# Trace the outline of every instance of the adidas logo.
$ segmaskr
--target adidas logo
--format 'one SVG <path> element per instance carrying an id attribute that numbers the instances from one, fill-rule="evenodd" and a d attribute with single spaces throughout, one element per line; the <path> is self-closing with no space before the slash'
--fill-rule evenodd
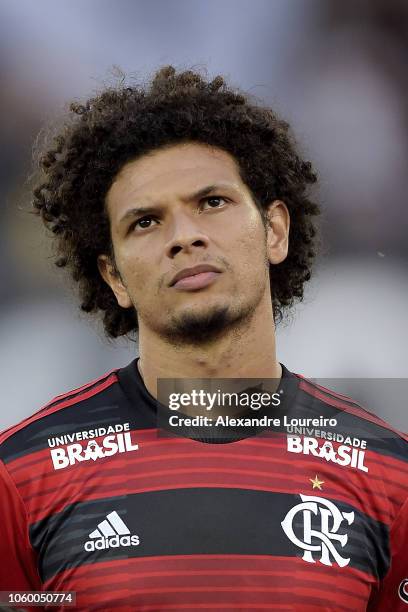
<path id="1" fill-rule="evenodd" d="M 140 544 L 139 536 L 135 535 L 131 535 L 129 530 L 115 510 L 106 516 L 106 519 L 99 523 L 97 528 L 89 534 L 89 539 L 84 545 L 84 549 L 89 552 L 97 550 L 102 550 L 112 548 L 135 546 Z"/>

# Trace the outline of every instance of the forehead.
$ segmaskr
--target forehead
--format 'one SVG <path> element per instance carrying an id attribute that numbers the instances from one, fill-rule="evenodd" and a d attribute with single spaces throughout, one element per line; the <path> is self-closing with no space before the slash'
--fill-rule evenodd
<path id="1" fill-rule="evenodd" d="M 238 164 L 230 154 L 220 149 L 197 143 L 185 143 L 152 152 L 126 164 L 117 175 L 107 195 L 107 203 L 111 211 L 136 199 L 151 199 L 158 200 L 170 195 L 182 195 L 186 193 L 217 182 L 227 182 L 239 189 L 246 188 L 240 177 Z"/>

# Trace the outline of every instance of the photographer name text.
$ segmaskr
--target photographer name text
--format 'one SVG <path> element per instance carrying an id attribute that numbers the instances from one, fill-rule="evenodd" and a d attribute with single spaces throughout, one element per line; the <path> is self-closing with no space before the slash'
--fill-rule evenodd
<path id="1" fill-rule="evenodd" d="M 333 418 L 326 418 L 322 417 L 312 418 L 291 418 L 286 415 L 281 418 L 276 417 L 274 418 L 265 416 L 259 417 L 233 417 L 226 415 L 221 415 L 216 418 L 200 415 L 192 417 L 187 417 L 176 414 L 169 417 L 169 425 L 173 427 L 215 427 L 219 426 L 224 427 L 274 427 L 278 428 L 283 427 L 337 427 L 337 420 Z"/>

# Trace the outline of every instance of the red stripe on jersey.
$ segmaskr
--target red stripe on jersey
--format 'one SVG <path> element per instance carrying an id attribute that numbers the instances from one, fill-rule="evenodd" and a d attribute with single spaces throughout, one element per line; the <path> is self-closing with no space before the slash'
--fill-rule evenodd
<path id="1" fill-rule="evenodd" d="M 169 556 L 155 555 L 147 557 L 136 557 L 125 559 L 117 559 L 109 561 L 99 561 L 93 564 L 80 566 L 75 570 L 80 578 L 88 575 L 88 571 L 94 575 L 102 578 L 109 575 L 115 570 L 113 575 L 117 576 L 130 570 L 133 572 L 133 566 L 138 566 L 136 576 L 145 568 L 146 573 L 163 572 L 187 572 L 194 571 L 201 572 L 225 570 L 227 564 L 231 571 L 244 572 L 253 570 L 253 563 L 256 559 L 257 567 L 256 573 L 277 569 L 285 573 L 299 572 L 303 571 L 308 572 L 309 566 L 300 558 L 265 555 L 203 554 L 194 554 L 190 555 L 171 555 L 171 571 L 169 567 Z M 362 580 L 367 580 L 367 576 L 363 571 L 351 566 L 342 567 L 342 573 L 351 581 L 355 581 L 355 584 L 360 584 Z M 332 568 L 317 563 L 314 567 L 314 571 L 318 576 L 327 574 L 332 579 Z M 68 568 L 44 583 L 44 588 L 49 589 L 54 581 L 70 572 Z M 369 577 L 369 581 L 375 583 L 375 578 Z"/>
<path id="2" fill-rule="evenodd" d="M 137 572 L 134 574 L 138 580 L 142 579 L 149 582 L 149 587 L 153 587 L 157 584 L 166 584 L 165 577 L 170 586 L 175 586 L 180 582 L 184 587 L 187 577 L 193 585 L 208 585 L 209 576 L 213 584 L 221 583 L 230 577 L 249 577 L 253 580 L 260 583 L 264 577 L 279 577 L 283 580 L 292 579 L 296 571 L 296 581 L 303 580 L 306 585 L 316 583 L 320 585 L 333 586 L 333 575 L 321 575 L 311 576 L 309 572 L 301 572 L 300 568 L 295 570 L 291 559 L 291 568 L 285 572 L 280 568 L 267 570 L 249 569 L 248 565 L 243 569 L 232 570 L 223 568 L 202 570 L 185 569 L 181 570 L 143 571 L 143 565 L 146 558 L 139 558 L 141 567 L 137 567 Z M 112 577 L 113 571 L 110 569 L 96 574 L 87 571 L 86 580 L 86 589 L 98 589 L 107 583 L 107 578 Z M 361 579 L 357 581 L 355 577 L 342 576 L 342 591 L 359 599 L 365 600 L 365 596 L 356 592 L 356 584 L 360 585 Z M 121 578 L 121 569 L 114 567 L 116 573 L 115 585 L 120 586 Z M 53 578 L 47 581 L 47 589 L 52 587 L 56 579 L 55 575 Z M 165 557 L 167 566 L 170 564 L 173 568 L 173 557 Z M 251 563 L 252 568 L 258 565 L 256 556 Z M 57 576 L 58 580 L 68 572 L 64 571 Z M 229 556 L 225 555 L 225 566 L 229 560 Z M 99 562 L 92 566 L 100 566 Z"/>
<path id="3" fill-rule="evenodd" d="M 310 385 L 324 392 L 328 395 L 342 400 L 358 408 L 362 408 L 356 401 L 349 397 L 333 390 L 325 387 L 315 382 L 300 374 L 295 374 L 300 380 L 304 381 Z"/>
<path id="4" fill-rule="evenodd" d="M 51 471 L 51 460 L 48 449 L 37 453 L 43 462 L 37 462 L 34 477 L 31 466 L 21 469 L 21 458 L 8 465 L 9 470 L 19 487 L 20 494 L 29 508 L 32 522 L 61 510 L 68 504 L 125 494 L 183 488 L 215 486 L 286 493 L 310 492 L 311 484 L 308 479 L 318 473 L 325 481 L 324 492 L 365 512 L 369 506 L 373 518 L 388 523 L 394 512 L 390 500 L 390 493 L 385 497 L 381 475 L 373 475 L 369 487 L 363 485 L 362 473 L 357 470 L 338 466 L 309 455 L 296 456 L 296 461 L 290 462 L 290 455 L 281 457 L 277 446 L 278 456 L 258 455 L 245 445 L 241 444 L 239 454 L 232 454 L 230 448 L 218 445 L 203 446 L 203 452 L 195 454 L 192 445 L 181 439 L 180 444 L 187 452 L 173 453 L 174 444 L 158 440 L 147 448 L 141 444 L 139 450 L 100 459 L 96 462 L 89 461 L 75 464 L 62 470 Z M 64 479 L 66 487 L 65 497 L 59 496 L 59 503 L 55 506 L 55 493 L 63 490 Z M 405 496 L 405 488 L 396 481 L 393 491 Z M 134 439 L 140 444 L 140 435 Z M 400 505 L 400 499 L 395 501 L 396 506 Z M 84 481 L 92 483 L 83 487 Z M 344 477 L 347 473 L 346 487 Z M 263 445 L 257 452 L 264 450 Z"/>
<path id="5" fill-rule="evenodd" d="M 0 444 L 12 435 L 32 423 L 42 418 L 69 406 L 91 397 L 97 394 L 118 381 L 117 375 L 113 373 L 103 382 L 99 385 L 86 392 L 86 390 L 73 398 L 69 398 L 64 401 L 62 401 L 55 406 L 53 405 L 47 409 L 50 403 L 47 404 L 34 414 L 18 424 L 7 429 L 0 434 Z M 52 399 L 51 405 L 54 401 Z"/>
<path id="6" fill-rule="evenodd" d="M 203 448 L 216 450 L 222 448 L 222 453 L 227 455 L 236 456 L 236 450 L 238 447 L 241 453 L 247 453 L 249 459 L 253 459 L 253 450 L 242 446 L 243 440 L 236 441 L 233 445 L 227 444 L 204 444 L 188 438 L 180 437 L 168 437 L 160 434 L 157 428 L 151 428 L 147 429 L 135 429 L 131 430 L 132 436 L 141 446 L 143 445 L 144 452 L 154 460 L 156 458 L 161 461 L 163 455 L 157 455 L 160 450 L 160 446 L 169 447 L 177 446 L 177 450 L 195 453 L 199 445 Z M 37 474 L 38 470 L 33 469 L 30 473 L 30 469 L 42 463 L 46 457 L 50 457 L 51 446 L 46 448 L 18 458 L 8 462 L 8 469 L 15 475 L 22 470 L 26 472 L 27 478 L 31 478 Z M 269 450 L 280 447 L 284 440 L 286 445 L 286 435 L 274 434 L 274 440 L 271 436 L 267 442 L 257 445 L 261 448 L 268 448 Z M 69 444 L 58 446 L 58 448 L 65 448 L 69 445 L 76 442 L 70 442 Z M 104 436 L 91 439 L 99 442 Z M 81 440 L 82 445 L 91 440 Z"/>
<path id="7" fill-rule="evenodd" d="M 104 590 L 113 600 L 108 609 L 115 609 L 117 603 L 125 603 L 135 599 L 141 603 L 133 610 L 147 610 L 146 605 L 156 612 L 170 608 L 177 609 L 187 605 L 192 609 L 202 606 L 206 609 L 212 605 L 215 609 L 219 609 L 226 605 L 235 610 L 241 608 L 246 609 L 250 606 L 257 608 L 264 606 L 273 607 L 277 601 L 287 604 L 295 605 L 305 601 L 305 597 L 301 590 L 294 583 L 292 576 L 284 587 L 279 579 L 279 586 L 245 587 L 236 584 L 226 587 L 219 587 L 208 584 L 201 587 L 169 587 L 149 589 L 133 588 L 131 597 L 129 593 L 131 582 L 127 580 L 122 590 L 111 586 L 103 586 L 92 594 L 89 590 L 85 591 L 87 606 L 99 605 L 101 601 L 101 594 Z M 329 600 L 332 604 L 333 588 L 326 590 L 317 586 L 313 589 L 302 589 L 308 592 L 306 600 L 315 603 L 317 609 L 323 609 Z M 343 594 L 338 591 L 338 598 L 336 602 L 336 611 L 344 610 L 344 612 L 366 610 L 366 602 Z M 163 603 L 163 597 L 165 602 L 172 601 L 177 603 L 170 604 Z M 187 599 L 190 603 L 186 604 Z"/>
<path id="8" fill-rule="evenodd" d="M 131 455 L 122 452 L 122 457 L 116 455 L 114 461 L 110 456 L 98 460 L 98 466 L 103 466 L 104 479 L 112 478 L 114 482 L 120 482 L 116 475 L 122 476 L 126 479 L 130 478 L 127 474 L 142 466 L 143 471 L 137 470 L 137 478 L 148 478 L 189 472 L 202 473 L 218 470 L 234 474 L 252 475 L 270 479 L 275 475 L 281 478 L 298 476 L 300 468 L 307 472 L 328 472 L 336 480 L 343 479 L 346 472 L 350 483 L 363 490 L 359 470 L 336 466 L 312 455 L 304 455 L 298 458 L 295 467 L 285 458 L 252 456 L 250 462 L 245 454 L 229 456 L 219 452 L 209 454 L 205 453 L 163 453 L 154 457 L 147 457 L 135 452 Z M 60 487 L 63 474 L 68 478 L 70 483 L 79 482 L 87 475 L 89 476 L 93 464 L 89 462 L 78 463 L 63 469 L 46 472 L 50 459 L 47 453 L 42 451 L 41 455 L 45 465 L 37 470 L 36 476 L 31 476 L 29 471 L 16 473 L 12 469 L 8 469 L 18 483 L 22 497 L 37 496 L 35 482 L 41 481 L 42 494 L 47 494 Z M 383 487 L 384 478 L 380 475 L 371 474 L 369 490 L 384 498 Z M 399 482 L 397 470 L 394 478 L 386 479 L 387 484 L 394 485 L 394 490 L 404 496 L 408 491 L 408 486 Z M 379 486 L 377 491 L 374 485 L 377 481 Z M 222 459 L 222 467 L 219 466 Z"/>
<path id="9" fill-rule="evenodd" d="M 143 571 L 143 558 L 141 564 L 137 567 L 132 580 L 134 589 L 138 594 L 141 584 L 149 588 L 144 592 L 163 592 L 180 591 L 184 589 L 187 582 L 189 590 L 195 588 L 213 589 L 221 587 L 229 583 L 235 585 L 241 581 L 244 585 L 249 583 L 248 590 L 259 588 L 268 583 L 273 588 L 270 578 L 278 578 L 279 586 L 293 588 L 294 576 L 296 576 L 296 589 L 302 588 L 314 588 L 326 593 L 333 590 L 333 575 L 328 573 L 311 576 L 309 572 L 303 572 L 299 569 L 295 569 L 292 563 L 292 569 L 285 572 L 279 567 L 265 571 L 254 569 L 249 569 L 249 565 L 243 570 L 227 570 L 223 569 L 200 571 L 188 569 L 182 570 L 153 571 L 147 572 Z M 366 603 L 369 590 L 369 582 L 366 581 L 366 588 L 357 588 L 356 580 L 345 575 L 341 579 L 341 583 L 336 587 L 339 592 L 352 599 Z M 112 578 L 112 568 L 107 574 L 95 576 L 89 572 L 83 585 L 83 589 L 86 594 L 97 593 L 104 589 L 108 594 L 113 587 L 106 578 Z M 128 577 L 117 570 L 114 583 L 116 589 L 128 588 Z M 257 561 L 255 557 L 250 564 L 252 568 L 257 567 Z M 167 563 L 173 565 L 172 558 L 167 557 Z M 225 565 L 228 565 L 228 556 L 225 555 Z M 49 581 L 52 587 L 53 580 Z"/>
<path id="10" fill-rule="evenodd" d="M 82 597 L 89 603 L 97 602 L 98 591 L 104 590 L 115 597 L 115 605 L 125 594 L 129 599 L 138 600 L 138 611 L 150 605 L 161 610 L 163 606 L 190 605 L 215 605 L 214 599 L 221 605 L 240 607 L 267 605 L 272 608 L 279 602 L 290 605 L 299 595 L 301 589 L 310 589 L 311 595 L 306 601 L 316 600 L 323 604 L 330 600 L 330 595 L 337 594 L 338 609 L 345 606 L 350 610 L 364 610 L 374 579 L 353 568 L 342 568 L 341 573 L 336 572 L 336 588 L 333 590 L 333 569 L 316 563 L 312 576 L 309 567 L 300 558 L 276 557 L 265 555 L 178 555 L 162 557 L 146 557 L 97 563 L 76 568 L 73 574 L 68 568 L 45 583 L 44 588 L 48 590 L 76 590 L 78 604 Z M 246 576 L 245 582 L 240 586 L 235 576 Z M 270 583 L 273 577 L 277 578 L 277 587 Z M 228 601 L 228 594 L 233 595 L 234 601 Z M 157 599 L 159 594 L 170 595 Z M 191 603 L 185 604 L 187 596 Z"/>
<path id="11" fill-rule="evenodd" d="M 397 479 L 399 473 L 399 480 L 401 480 L 401 474 L 408 476 L 408 463 L 402 461 L 398 459 L 388 455 L 384 455 L 379 453 L 367 451 L 370 455 L 370 465 L 380 466 L 384 469 L 385 475 L 384 481 L 388 483 L 387 475 L 389 470 L 395 471 Z"/>
<path id="12" fill-rule="evenodd" d="M 120 457 L 116 455 L 114 463 L 111 457 L 102 458 L 98 460 L 98 465 L 103 466 L 105 478 L 117 472 L 128 478 L 128 471 L 122 472 L 127 467 L 142 467 L 143 473 L 138 473 L 138 477 L 148 477 L 162 474 L 177 473 L 178 469 L 186 469 L 178 466 L 188 465 L 188 471 L 196 470 L 202 472 L 204 468 L 210 471 L 214 468 L 228 471 L 232 473 L 237 472 L 252 474 L 271 478 L 272 470 L 274 474 L 285 476 L 288 470 L 288 461 L 283 459 L 260 457 L 251 457 L 251 463 L 248 463 L 248 456 L 244 454 L 233 456 L 227 456 L 219 452 L 210 455 L 203 453 L 164 453 L 156 457 Z M 45 470 L 40 468 L 35 476 L 30 477 L 29 472 L 23 481 L 24 474 L 20 472 L 17 477 L 22 496 L 29 495 L 36 481 L 41 481 L 41 487 L 46 493 L 55 486 L 60 486 L 62 472 L 70 473 L 74 480 L 81 478 L 78 471 L 80 467 L 86 468 L 82 463 L 59 470 L 54 470 L 44 474 Z M 41 452 L 43 461 L 51 462 L 48 454 Z M 255 468 L 257 463 L 261 463 L 260 470 L 250 469 L 251 465 Z M 219 458 L 223 461 L 222 469 L 219 464 Z M 81 476 L 85 477 L 85 472 L 81 470 Z M 174 468 L 170 465 L 175 462 Z M 8 470 L 15 475 L 13 470 Z"/>
<path id="13" fill-rule="evenodd" d="M 236 452 L 238 448 L 242 459 L 246 456 L 251 460 L 256 459 L 268 461 L 268 457 L 263 458 L 254 456 L 254 450 L 249 446 L 249 440 L 239 440 L 232 445 L 226 444 L 204 444 L 188 438 L 178 437 L 170 437 L 158 435 L 159 430 L 150 428 L 141 430 L 135 429 L 131 431 L 132 437 L 143 449 L 144 460 L 160 461 L 169 457 L 184 456 L 179 453 L 192 453 L 195 457 L 198 445 L 208 453 L 215 452 L 218 457 L 220 452 L 224 456 L 238 457 Z M 50 446 L 46 448 L 15 459 L 7 464 L 9 471 L 24 485 L 24 479 L 31 481 L 37 477 L 41 477 L 47 470 L 49 466 L 45 465 L 41 469 L 41 463 L 49 460 L 51 466 Z M 266 442 L 257 444 L 259 453 L 263 448 L 268 449 L 268 455 L 271 450 L 281 448 L 283 441 L 286 445 L 286 436 L 276 434 Z M 100 442 L 104 436 L 91 439 Z M 75 469 L 76 465 L 67 468 L 63 471 Z M 81 440 L 82 444 L 86 444 L 88 440 Z M 177 451 L 172 451 L 173 447 L 177 447 Z M 60 446 L 65 449 L 67 445 Z"/>

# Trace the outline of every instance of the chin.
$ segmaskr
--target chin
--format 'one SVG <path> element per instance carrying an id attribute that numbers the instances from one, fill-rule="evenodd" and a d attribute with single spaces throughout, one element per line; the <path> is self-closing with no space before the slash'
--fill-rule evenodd
<path id="1" fill-rule="evenodd" d="M 198 343 L 200 344 L 209 342 L 225 332 L 235 318 L 231 314 L 229 307 L 224 305 L 219 305 L 204 309 L 190 309 L 177 315 L 173 316 L 166 334 L 168 338 L 179 343 Z"/>
<path id="2" fill-rule="evenodd" d="M 226 334 L 232 332 L 242 326 L 249 324 L 256 311 L 256 304 L 252 303 L 226 304 L 224 303 L 208 304 L 203 308 L 190 308 L 180 312 L 173 313 L 166 330 L 163 330 L 165 335 L 170 342 L 180 345 L 184 344 L 193 345 L 203 345 L 211 343 Z"/>

